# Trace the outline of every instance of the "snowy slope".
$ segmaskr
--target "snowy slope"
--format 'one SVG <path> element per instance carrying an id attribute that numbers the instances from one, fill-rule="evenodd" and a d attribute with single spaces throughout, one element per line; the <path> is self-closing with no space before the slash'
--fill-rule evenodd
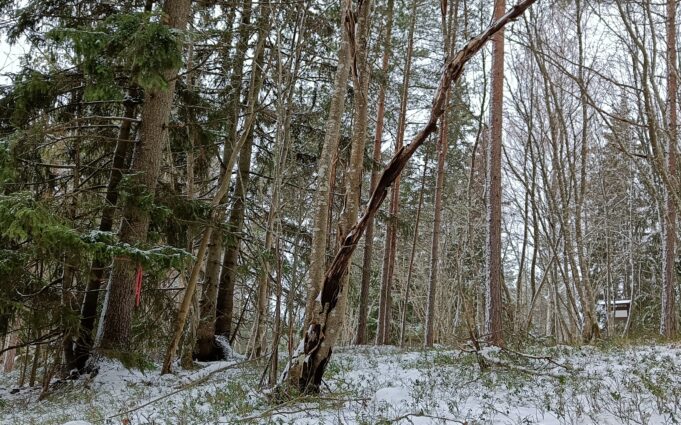
<path id="1" fill-rule="evenodd" d="M 491 367 L 481 374 L 475 354 L 440 349 L 428 351 L 403 351 L 393 348 L 346 348 L 337 353 L 327 372 L 327 384 L 319 397 L 295 399 L 275 407 L 257 388 L 262 374 L 261 366 L 239 360 L 199 365 L 200 369 L 161 377 L 157 371 L 131 371 L 114 362 L 104 363 L 95 379 L 65 384 L 43 401 L 37 401 L 39 390 L 24 390 L 11 396 L 7 390 L 14 376 L 0 378 L 0 424 L 63 424 L 69 421 L 86 421 L 92 424 L 204 424 L 225 423 L 367 424 L 386 423 L 415 424 L 459 423 L 474 424 L 669 424 L 681 422 L 681 349 L 669 345 L 602 350 L 589 347 L 530 350 L 537 358 L 490 350 L 483 353 Z"/>

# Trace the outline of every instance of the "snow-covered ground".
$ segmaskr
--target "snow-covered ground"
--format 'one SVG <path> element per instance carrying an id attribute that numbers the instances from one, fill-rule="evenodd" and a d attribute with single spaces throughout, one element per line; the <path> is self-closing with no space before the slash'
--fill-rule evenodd
<path id="1" fill-rule="evenodd" d="M 78 424 L 233 424 L 237 423 L 356 424 L 585 424 L 671 424 L 681 422 L 681 348 L 669 346 L 647 346 L 607 349 L 562 347 L 525 350 L 534 357 L 490 350 L 483 352 L 490 367 L 481 373 L 475 354 L 441 349 L 426 351 L 404 351 L 393 348 L 355 347 L 338 350 L 327 371 L 325 385 L 319 397 L 297 399 L 275 406 L 258 389 L 263 367 L 238 360 L 200 365 L 201 369 L 162 376 L 156 370 L 144 372 L 128 370 L 116 362 L 104 363 L 95 379 L 64 383 L 44 400 L 38 401 L 40 389 L 22 389 L 19 393 L 9 394 L 17 375 L 0 376 L 0 424 L 64 424 L 74 420 Z"/>

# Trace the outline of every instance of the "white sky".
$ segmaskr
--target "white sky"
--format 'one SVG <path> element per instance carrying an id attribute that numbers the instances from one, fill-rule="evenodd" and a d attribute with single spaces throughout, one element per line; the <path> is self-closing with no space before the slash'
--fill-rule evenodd
<path id="1" fill-rule="evenodd" d="M 21 57 L 27 53 L 27 47 L 19 43 L 11 46 L 4 38 L 0 38 L 0 85 L 6 85 L 11 83 L 11 80 L 5 74 L 18 71 L 20 63 Z"/>

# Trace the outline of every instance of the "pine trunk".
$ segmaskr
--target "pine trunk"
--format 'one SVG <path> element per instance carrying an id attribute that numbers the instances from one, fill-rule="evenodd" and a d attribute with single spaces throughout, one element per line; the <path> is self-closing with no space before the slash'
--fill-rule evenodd
<path id="1" fill-rule="evenodd" d="M 393 19 L 394 9 L 394 0 L 388 0 L 386 16 L 386 31 L 385 35 L 381 74 L 382 79 L 380 83 L 378 99 L 376 127 L 373 148 L 373 161 L 369 194 L 375 189 L 379 175 L 379 165 L 381 161 L 381 152 L 385 112 L 385 105 L 386 89 L 389 84 L 389 69 L 391 53 Z M 361 345 L 366 344 L 367 338 L 367 322 L 370 286 L 372 272 L 374 236 L 374 220 L 372 219 L 369 224 L 366 231 L 360 294 L 357 331 L 354 344 Z M 381 289 L 381 299 L 383 294 Z"/>
<path id="2" fill-rule="evenodd" d="M 677 275 L 675 264 L 676 260 L 676 240 L 677 214 L 673 196 L 670 192 L 669 188 L 665 187 L 665 209 L 664 213 L 662 265 L 663 270 L 662 277 L 662 308 L 660 332 L 667 339 L 675 337 L 677 332 L 677 314 L 675 302 L 676 297 Z M 677 90 L 678 86 L 677 77 L 676 26 L 676 0 L 667 0 L 667 19 L 666 23 L 667 41 L 667 104 L 668 138 L 667 171 L 672 182 L 676 182 L 677 118 Z"/>
<path id="3" fill-rule="evenodd" d="M 113 225 L 119 193 L 118 186 L 123 176 L 123 172 L 127 169 L 127 159 L 133 144 L 131 140 L 131 124 L 136 115 L 139 92 L 138 88 L 132 88 L 124 100 L 125 118 L 120 125 L 109 178 L 106 190 L 105 203 L 100 221 L 99 232 L 109 232 L 113 229 Z M 100 288 L 105 276 L 105 272 L 108 265 L 104 260 L 95 258 L 92 263 L 83 301 L 81 307 L 79 336 L 76 345 L 76 353 L 78 369 L 82 372 L 86 366 L 94 341 L 93 334 L 98 305 Z"/>
<path id="4" fill-rule="evenodd" d="M 501 170 L 503 95 L 504 75 L 504 33 L 503 29 L 494 35 L 492 42 L 493 46 L 490 110 L 490 139 L 487 156 L 488 170 L 486 195 L 487 213 L 486 272 L 485 334 L 490 343 L 497 346 L 503 346 L 502 321 L 502 302 L 501 237 Z M 505 9 L 505 0 L 495 0 L 494 19 L 501 17 Z"/>
<path id="5" fill-rule="evenodd" d="M 224 336 L 228 340 L 231 336 L 235 282 L 236 276 L 236 270 L 240 249 L 244 219 L 245 196 L 249 182 L 250 165 L 253 141 L 253 133 L 249 132 L 244 144 L 239 153 L 239 161 L 233 203 L 228 224 L 228 237 L 226 238 L 217 297 L 215 328 L 215 334 Z M 230 88 L 227 115 L 227 132 L 229 139 L 224 145 L 227 146 L 237 138 L 237 125 L 241 108 L 240 96 L 244 62 L 250 35 L 250 22 L 252 6 L 252 0 L 245 0 L 239 28 L 239 36 L 230 83 Z M 227 149 L 224 156 L 226 159 Z"/>
<path id="6" fill-rule="evenodd" d="M 376 341 L 377 344 L 389 344 L 391 333 L 392 305 L 391 296 L 395 264 L 400 192 L 400 177 L 398 176 L 391 189 L 391 200 L 386 231 L 379 307 L 378 325 Z M 402 148 L 406 129 L 406 118 L 413 49 L 413 40 L 417 14 L 416 9 L 416 2 L 412 2 L 411 18 L 402 87 L 400 103 L 400 114 L 398 120 L 398 128 L 395 146 L 395 153 Z"/>
<path id="7" fill-rule="evenodd" d="M 168 129 L 168 122 L 173 101 L 175 80 L 179 69 L 170 69 L 163 72 L 168 85 L 165 90 L 148 90 L 145 94 L 141 113 L 142 121 L 139 132 L 140 137 L 135 150 L 131 166 L 133 189 L 141 195 L 154 195 L 161 166 L 162 152 Z M 114 259 L 102 314 L 98 348 L 126 351 L 130 350 L 130 334 L 135 294 L 133 284 L 136 266 L 131 258 L 117 255 Z M 133 245 L 146 241 L 150 217 L 148 212 L 132 196 L 124 206 L 123 218 L 119 234 L 120 242 Z M 171 28 L 184 31 L 189 18 L 191 1 L 187 0 L 168 0 L 164 6 L 164 23 Z"/>

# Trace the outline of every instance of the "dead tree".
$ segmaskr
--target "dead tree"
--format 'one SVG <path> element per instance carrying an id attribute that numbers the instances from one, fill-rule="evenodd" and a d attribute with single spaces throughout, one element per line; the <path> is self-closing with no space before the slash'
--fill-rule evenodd
<path id="1" fill-rule="evenodd" d="M 321 288 L 321 292 L 316 299 L 312 317 L 306 319 L 308 325 L 304 337 L 284 370 L 280 383 L 306 393 L 319 391 L 323 374 L 332 354 L 333 347 L 340 332 L 344 317 L 335 307 L 344 305 L 345 291 L 344 281 L 352 255 L 369 222 L 385 199 L 389 188 L 405 167 L 410 158 L 437 128 L 437 121 L 444 112 L 445 108 L 446 95 L 452 83 L 461 77 L 465 65 L 485 44 L 490 38 L 508 23 L 518 17 L 537 0 L 523 0 L 499 19 L 495 21 L 483 32 L 469 41 L 462 49 L 447 59 L 426 125 L 422 128 L 409 144 L 397 151 L 385 168 L 362 216 L 347 232 L 343 238 L 343 242 L 326 272 Z M 281 385 L 280 390 L 287 388 Z"/>

